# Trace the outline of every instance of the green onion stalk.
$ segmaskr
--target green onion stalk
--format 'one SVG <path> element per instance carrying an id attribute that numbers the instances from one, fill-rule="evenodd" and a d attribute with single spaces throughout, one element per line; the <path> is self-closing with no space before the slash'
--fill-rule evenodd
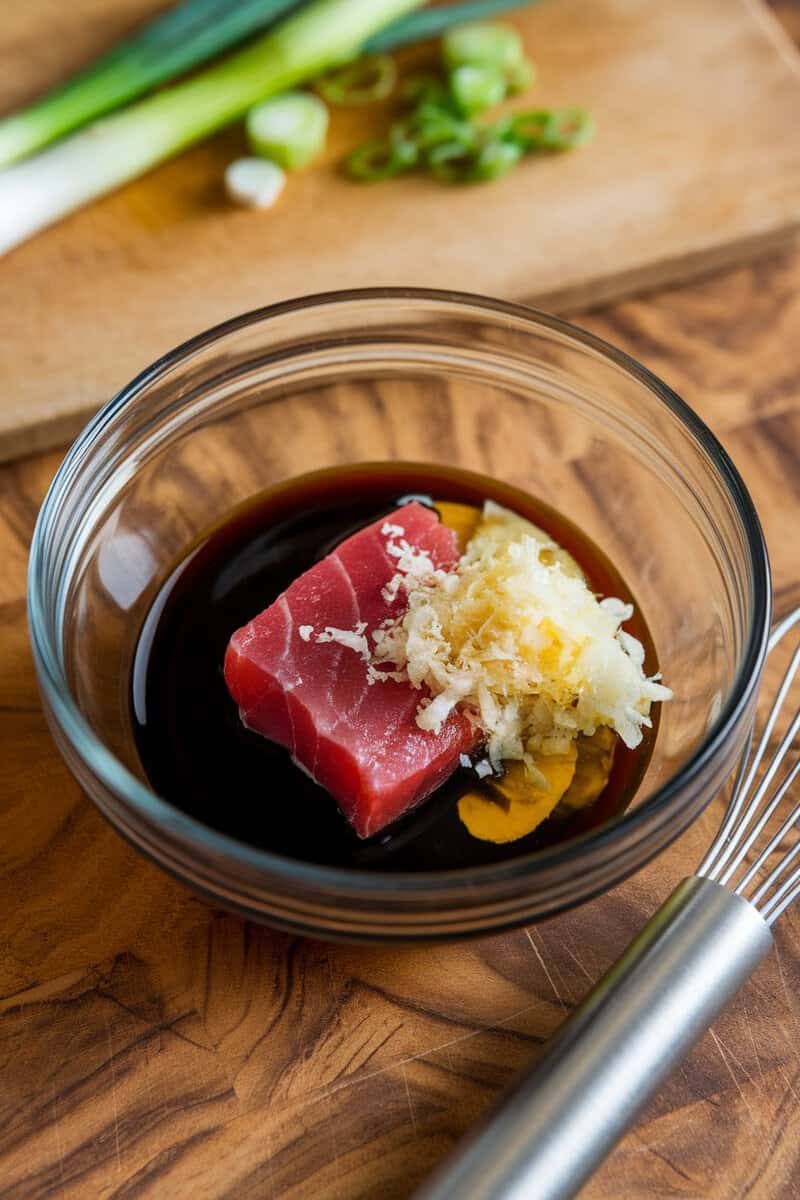
<path id="1" fill-rule="evenodd" d="M 5 166 L 36 151 L 74 129 L 187 72 L 252 35 L 276 23 L 303 0 L 185 0 L 122 41 L 62 85 L 45 94 L 23 110 L 0 120 L 0 166 Z"/>
<path id="2" fill-rule="evenodd" d="M 0 119 L 0 168 L 36 152 L 54 140 L 199 66 L 253 36 L 270 28 L 305 0 L 185 0 L 133 33 L 62 85 L 45 94 L 23 110 Z M 422 12 L 404 13 L 380 27 L 359 49 L 366 54 L 379 55 L 419 41 L 434 38 L 455 25 L 473 21 L 522 5 L 526 0 L 463 0 Z M 378 0 L 374 5 L 379 23 L 386 7 Z"/>
<path id="3" fill-rule="evenodd" d="M 39 230 L 98 197 L 118 187 L 245 114 L 259 100 L 291 88 L 357 56 L 371 35 L 420 4 L 422 0 L 316 0 L 248 45 L 184 81 L 141 100 L 88 126 L 30 158 L 0 172 L 0 253 L 4 253 Z"/>

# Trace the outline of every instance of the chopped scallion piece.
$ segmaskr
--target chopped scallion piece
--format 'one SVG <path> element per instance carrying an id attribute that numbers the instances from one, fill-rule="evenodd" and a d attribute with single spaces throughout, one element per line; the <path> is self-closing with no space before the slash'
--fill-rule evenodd
<path id="1" fill-rule="evenodd" d="M 554 149 L 569 149 L 583 144 L 591 139 L 595 130 L 595 124 L 593 116 L 583 109 L 574 108 L 557 111 L 554 114 L 554 122 L 548 133 L 549 143 Z"/>
<path id="2" fill-rule="evenodd" d="M 446 75 L 426 73 L 412 76 L 403 85 L 403 97 L 412 108 L 391 126 L 388 140 L 368 143 L 351 154 L 347 164 L 351 176 L 367 180 L 385 179 L 418 165 L 446 183 L 468 183 L 498 179 L 513 169 L 527 152 L 566 150 L 589 139 L 593 130 L 592 118 L 581 109 L 547 110 L 502 115 L 491 123 L 480 115 L 527 86 L 536 78 L 535 66 L 525 57 L 519 33 L 505 26 L 475 21 L 465 26 L 447 25 L 442 51 Z M 445 13 L 469 9 L 473 17 L 482 17 L 503 7 L 506 1 L 480 0 L 476 3 L 446 5 L 413 15 L 416 29 Z M 411 18 L 397 25 L 411 24 Z"/>
<path id="3" fill-rule="evenodd" d="M 370 142 L 359 147 L 350 154 L 346 162 L 346 169 L 351 176 L 360 180 L 370 182 L 392 178 L 414 167 L 418 160 L 418 150 L 413 142 L 402 137 L 394 131 L 389 139 Z"/>
<path id="4" fill-rule="evenodd" d="M 517 31 L 509 26 L 498 24 L 476 22 L 458 27 L 447 32 L 443 38 L 442 49 L 444 65 L 451 71 L 463 65 L 488 65 L 507 72 L 518 66 L 525 58 L 522 41 Z"/>
<path id="5" fill-rule="evenodd" d="M 508 119 L 503 130 L 504 134 L 508 139 L 517 141 L 526 152 L 535 150 L 543 147 L 547 132 L 553 121 L 553 113 L 548 110 L 535 110 L 517 114 Z"/>
<path id="6" fill-rule="evenodd" d="M 442 107 L 447 107 L 450 101 L 450 94 L 448 88 L 439 75 L 429 72 L 423 72 L 408 77 L 402 85 L 402 98 L 411 104 L 433 104 Z"/>
<path id="7" fill-rule="evenodd" d="M 537 74 L 536 66 L 531 60 L 524 58 L 517 64 L 506 71 L 506 83 L 510 94 L 518 94 L 528 89 L 535 82 Z"/>
<path id="8" fill-rule="evenodd" d="M 255 155 L 273 161 L 288 171 L 301 168 L 317 156 L 324 146 L 328 127 L 328 111 L 324 103 L 316 96 L 303 92 L 290 92 L 265 100 L 253 107 L 247 114 L 245 125 L 249 145 Z"/>
<path id="9" fill-rule="evenodd" d="M 518 164 L 522 156 L 522 149 L 517 144 L 494 138 L 487 138 L 475 156 L 470 179 L 474 181 L 489 181 L 502 177 Z"/>
<path id="10" fill-rule="evenodd" d="M 450 88 L 453 99 L 459 111 L 468 116 L 477 114 L 500 103 L 505 99 L 507 88 L 504 72 L 496 66 L 489 64 L 465 64 L 452 70 L 449 77 Z"/>
<path id="11" fill-rule="evenodd" d="M 450 108 L 429 102 L 423 102 L 408 117 L 392 126 L 394 130 L 404 130 L 409 138 L 415 142 L 421 151 L 425 151 L 436 145 L 446 142 L 457 142 L 468 148 L 475 146 L 476 134 L 473 126 Z"/>
<path id="12" fill-rule="evenodd" d="M 471 148 L 457 142 L 443 143 L 433 148 L 427 156 L 427 162 L 432 174 L 437 178 L 448 183 L 482 182 L 497 179 L 508 173 L 519 162 L 523 152 L 519 144 L 494 137 L 490 133 L 481 143 Z"/>
<path id="13" fill-rule="evenodd" d="M 226 169 L 224 179 L 227 193 L 233 201 L 245 207 L 260 208 L 270 207 L 275 203 L 283 189 L 286 178 L 284 171 L 275 163 L 262 158 L 244 157 L 231 163 Z"/>
<path id="14" fill-rule="evenodd" d="M 540 110 L 517 114 L 511 118 L 506 135 L 508 139 L 518 142 L 525 152 L 541 150 L 564 150 L 583 144 L 591 138 L 594 132 L 594 119 L 583 109 L 571 108 L 563 110 Z"/>
<path id="15" fill-rule="evenodd" d="M 316 84 L 317 90 L 332 105 L 350 107 L 361 105 L 387 98 L 394 90 L 397 80 L 397 70 L 394 60 L 387 55 L 363 57 L 321 77 Z"/>
<path id="16" fill-rule="evenodd" d="M 447 183 L 464 182 L 468 177 L 474 161 L 474 148 L 465 145 L 461 142 L 443 142 L 432 148 L 426 157 L 427 164 L 432 174 L 437 178 Z"/>

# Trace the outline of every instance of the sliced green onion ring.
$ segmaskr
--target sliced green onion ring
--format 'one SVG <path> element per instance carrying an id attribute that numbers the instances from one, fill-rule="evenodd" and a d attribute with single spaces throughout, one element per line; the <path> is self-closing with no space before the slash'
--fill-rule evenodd
<path id="1" fill-rule="evenodd" d="M 451 183 L 463 182 L 468 179 L 474 161 L 475 153 L 474 147 L 468 146 L 458 140 L 453 142 L 443 142 L 433 147 L 426 156 L 426 163 L 434 177 L 444 182 Z"/>
<path id="2" fill-rule="evenodd" d="M 513 115 L 505 136 L 508 140 L 517 141 L 526 152 L 541 150 L 564 150 L 583 144 L 591 138 L 594 132 L 594 121 L 590 113 L 578 108 L 560 110 L 538 110 Z"/>
<path id="3" fill-rule="evenodd" d="M 525 58 L 522 40 L 518 32 L 509 26 L 487 22 L 473 22 L 448 31 L 442 39 L 442 52 L 445 65 L 450 71 L 462 65 L 492 65 L 503 71 L 508 71 L 518 66 Z"/>
<path id="4" fill-rule="evenodd" d="M 450 92 L 440 76 L 432 72 L 422 72 L 409 76 L 404 82 L 401 90 L 402 98 L 409 103 L 415 105 L 427 103 L 445 107 L 450 103 Z"/>
<path id="5" fill-rule="evenodd" d="M 482 145 L 475 158 L 470 178 L 475 181 L 489 181 L 500 178 L 505 175 L 518 164 L 523 154 L 522 148 L 516 143 L 506 141 L 500 138 L 489 138 Z"/>
<path id="6" fill-rule="evenodd" d="M 263 101 L 248 111 L 245 123 L 246 133 L 251 150 L 255 155 L 275 162 L 285 169 L 292 170 L 303 167 L 319 154 L 325 143 L 328 126 L 328 110 L 319 97 L 303 92 L 289 92 Z"/>
<path id="7" fill-rule="evenodd" d="M 454 103 L 461 113 L 470 116 L 475 115 L 499 104 L 505 99 L 507 91 L 505 73 L 497 66 L 490 64 L 464 64 L 453 69 L 449 76 L 449 84 Z"/>
<path id="8" fill-rule="evenodd" d="M 468 147 L 459 142 L 447 142 L 433 148 L 425 158 L 432 174 L 441 181 L 451 183 L 484 182 L 500 178 L 509 172 L 521 159 L 523 152 L 520 144 L 495 136 L 490 131 L 479 144 Z"/>
<path id="9" fill-rule="evenodd" d="M 419 159 L 416 144 L 402 138 L 393 131 L 389 139 L 372 141 L 360 146 L 349 155 L 346 161 L 346 168 L 351 177 L 367 182 L 379 181 L 392 178 L 414 167 Z"/>
<path id="10" fill-rule="evenodd" d="M 504 123 L 503 134 L 507 139 L 518 142 L 522 149 L 527 152 L 542 148 L 545 144 L 545 139 L 554 123 L 554 114 L 549 110 L 533 110 L 515 114 Z"/>
<path id="11" fill-rule="evenodd" d="M 571 108 L 562 110 L 556 110 L 553 115 L 554 121 L 548 132 L 548 145 L 552 145 L 552 149 L 569 149 L 583 144 L 591 139 L 595 130 L 595 124 L 593 116 L 585 110 L 578 108 Z"/>
<path id="12" fill-rule="evenodd" d="M 473 148 L 476 142 L 477 134 L 472 125 L 449 108 L 431 103 L 422 103 L 409 116 L 395 125 L 393 129 L 404 132 L 407 137 L 415 142 L 421 152 L 445 142 L 456 142 L 467 148 Z"/>
<path id="13" fill-rule="evenodd" d="M 537 68 L 531 60 L 523 58 L 519 63 L 507 69 L 506 74 L 506 80 L 508 92 L 513 95 L 526 91 L 535 82 L 537 75 Z"/>
<path id="14" fill-rule="evenodd" d="M 389 140 L 395 162 L 399 165 L 401 170 L 407 170 L 417 165 L 420 158 L 420 147 L 416 139 L 410 135 L 402 122 L 398 122 L 390 127 Z"/>
<path id="15" fill-rule="evenodd" d="M 333 106 L 354 107 L 385 99 L 393 93 L 397 82 L 397 68 L 393 58 L 387 55 L 364 56 L 319 78 L 315 85 L 321 96 Z"/>

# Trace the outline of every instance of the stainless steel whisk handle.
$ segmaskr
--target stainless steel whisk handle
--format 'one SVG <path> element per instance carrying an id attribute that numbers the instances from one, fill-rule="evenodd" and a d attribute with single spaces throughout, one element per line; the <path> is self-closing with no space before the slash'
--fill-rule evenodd
<path id="1" fill-rule="evenodd" d="M 683 881 L 630 946 L 549 1042 L 540 1061 L 417 1194 L 415 1200 L 562 1200 L 575 1195 L 625 1132 L 647 1101 L 769 952 L 773 940 L 767 923 L 746 900 L 712 881 L 694 876 Z"/>

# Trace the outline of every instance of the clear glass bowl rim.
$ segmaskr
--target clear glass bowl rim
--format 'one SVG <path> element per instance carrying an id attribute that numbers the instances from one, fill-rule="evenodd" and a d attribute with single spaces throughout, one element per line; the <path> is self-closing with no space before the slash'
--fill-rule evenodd
<path id="1" fill-rule="evenodd" d="M 629 834 L 639 839 L 666 819 L 675 819 L 682 792 L 688 809 L 692 784 L 720 752 L 751 704 L 767 649 L 771 615 L 770 569 L 765 540 L 753 501 L 735 465 L 717 438 L 688 404 L 657 376 L 630 356 L 589 331 L 534 307 L 453 290 L 379 286 L 317 293 L 258 308 L 221 323 L 177 346 L 143 370 L 100 409 L 76 438 L 54 476 L 39 513 L 31 545 L 28 574 L 28 616 L 31 641 L 39 682 L 54 719 L 86 767 L 157 834 L 169 831 L 187 850 L 222 857 L 270 878 L 351 895 L 356 891 L 410 896 L 434 888 L 439 892 L 507 883 L 536 867 L 556 868 L 567 860 L 574 865 L 583 853 L 606 852 Z M 331 867 L 296 860 L 239 842 L 201 823 L 152 792 L 111 753 L 84 718 L 70 692 L 57 647 L 49 636 L 44 584 L 48 573 L 48 529 L 62 497 L 103 429 L 137 399 L 138 395 L 182 360 L 240 330 L 296 311 L 383 300 L 434 303 L 452 310 L 503 316 L 548 329 L 601 355 L 642 384 L 675 415 L 708 456 L 743 525 L 749 553 L 753 618 L 740 668 L 722 712 L 688 761 L 643 803 L 590 832 L 553 847 L 495 865 L 435 872 L 389 873 Z"/>

